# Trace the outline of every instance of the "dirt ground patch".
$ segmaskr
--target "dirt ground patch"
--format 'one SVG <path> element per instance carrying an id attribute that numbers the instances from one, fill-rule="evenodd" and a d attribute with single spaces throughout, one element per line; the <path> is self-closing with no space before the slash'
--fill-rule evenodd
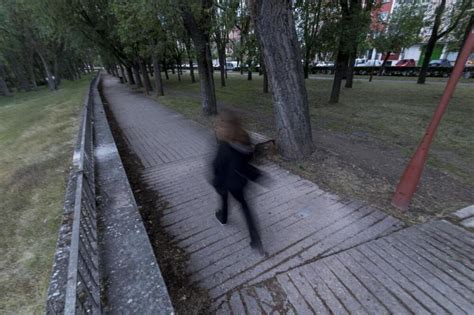
<path id="1" fill-rule="evenodd" d="M 473 203 L 474 189 L 466 185 L 449 175 L 431 167 L 427 167 L 424 172 L 417 192 L 412 201 L 410 211 L 404 213 L 393 207 L 390 202 L 402 171 L 408 162 L 398 150 L 392 148 L 388 148 L 375 140 L 364 137 L 342 135 L 321 130 L 317 130 L 312 133 L 316 150 L 308 159 L 297 162 L 288 162 L 277 157 L 273 158 L 282 165 L 300 175 L 316 183 L 324 189 L 332 191 L 343 197 L 360 200 L 403 220 L 408 223 L 421 223 L 435 217 L 443 217 L 452 211 Z"/>

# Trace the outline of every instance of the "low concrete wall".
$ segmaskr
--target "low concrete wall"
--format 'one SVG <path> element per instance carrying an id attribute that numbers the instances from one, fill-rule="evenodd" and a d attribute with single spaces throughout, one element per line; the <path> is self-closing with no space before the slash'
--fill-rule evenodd
<path id="1" fill-rule="evenodd" d="M 169 314 L 174 312 L 165 283 L 163 279 L 145 228 L 143 223 L 106 117 L 102 102 L 99 93 L 95 89 L 94 100 L 95 159 L 98 203 L 99 242 L 101 269 L 101 276 L 103 287 L 103 312 L 117 314 Z"/>
<path id="2" fill-rule="evenodd" d="M 92 314 L 108 313 L 119 314 L 170 314 L 174 313 L 172 304 L 141 217 L 108 123 L 97 87 L 97 80 L 92 86 L 86 98 L 92 100 L 91 117 L 93 125 L 94 170 L 98 233 L 98 253 L 101 294 L 101 306 L 99 310 L 84 310 Z M 75 185 L 77 174 L 72 171 L 68 184 L 64 209 L 64 217 L 59 236 L 48 296 L 46 314 L 63 314 L 68 278 L 68 269 L 71 245 L 71 232 L 74 221 L 73 214 Z M 75 313 L 83 313 L 79 297 Z"/>

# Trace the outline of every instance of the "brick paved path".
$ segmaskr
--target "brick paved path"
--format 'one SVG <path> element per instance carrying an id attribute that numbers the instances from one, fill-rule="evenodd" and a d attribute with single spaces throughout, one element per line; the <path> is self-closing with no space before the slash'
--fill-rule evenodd
<path id="1" fill-rule="evenodd" d="M 162 223 L 177 244 L 189 253 L 188 271 L 193 282 L 209 291 L 215 312 L 225 314 L 288 313 L 292 314 L 329 313 L 398 313 L 467 313 L 473 310 L 473 267 L 474 246 L 472 235 L 444 220 L 406 229 L 400 221 L 377 210 L 356 202 L 345 200 L 322 190 L 318 186 L 268 162 L 261 166 L 274 179 L 271 187 L 253 186 L 248 193 L 258 220 L 264 246 L 269 255 L 265 257 L 249 248 L 249 239 L 242 213 L 233 205 L 227 226 L 218 225 L 213 213 L 218 205 L 217 196 L 206 180 L 208 162 L 214 151 L 215 139 L 209 130 L 160 105 L 155 101 L 131 91 L 112 77 L 106 76 L 103 83 L 104 92 L 114 116 L 123 132 L 131 149 L 141 160 L 143 168 L 140 172 L 142 180 L 165 199 L 167 203 L 162 213 Z"/>

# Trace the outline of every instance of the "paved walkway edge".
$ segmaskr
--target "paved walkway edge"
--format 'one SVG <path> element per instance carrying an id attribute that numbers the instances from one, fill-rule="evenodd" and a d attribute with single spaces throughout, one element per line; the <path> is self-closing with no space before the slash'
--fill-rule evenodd
<path id="1" fill-rule="evenodd" d="M 172 304 L 141 217 L 107 120 L 99 92 L 94 90 L 94 123 L 96 175 L 99 235 L 99 245 L 104 302 L 103 313 L 170 314 L 174 312 Z"/>

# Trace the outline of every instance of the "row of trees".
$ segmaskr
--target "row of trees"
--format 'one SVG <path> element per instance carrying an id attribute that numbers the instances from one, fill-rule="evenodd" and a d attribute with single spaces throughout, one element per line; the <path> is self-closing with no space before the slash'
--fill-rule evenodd
<path id="1" fill-rule="evenodd" d="M 75 79 L 84 68 L 93 63 L 95 55 L 100 55 L 103 64 L 114 74 L 121 77 L 130 84 L 143 87 L 146 94 L 164 95 L 162 73 L 167 79 L 169 71 L 175 72 L 181 81 L 182 64 L 189 64 L 191 79 L 195 83 L 194 59 L 197 61 L 203 113 L 210 116 L 217 113 L 212 59 L 215 55 L 219 61 L 221 88 L 226 86 L 226 58 L 230 47 L 233 58 L 249 69 L 247 78 L 251 79 L 252 68 L 259 63 L 264 79 L 264 93 L 270 90 L 273 98 L 278 143 L 281 153 L 288 158 L 301 158 L 311 153 L 312 144 L 307 95 L 304 80 L 308 76 L 311 63 L 316 55 L 321 59 L 336 59 L 336 67 L 330 102 L 337 103 L 344 77 L 347 89 L 352 87 L 352 68 L 356 57 L 370 45 L 389 54 L 408 46 L 417 40 L 420 29 L 428 19 L 417 4 L 405 4 L 388 20 L 379 22 L 380 28 L 374 28 L 374 14 L 381 2 L 377 0 L 341 0 L 335 1 L 313 0 L 137 0 L 133 1 L 115 0 L 45 0 L 40 2 L 5 0 L 0 7 L 0 13 L 7 23 L 0 28 L 2 49 L 0 56 L 0 91 L 5 77 L 5 67 L 15 83 L 25 87 L 34 85 L 43 72 L 51 89 L 55 89 L 61 77 Z M 470 1 L 458 0 L 456 10 L 446 10 L 446 1 L 442 0 L 433 14 L 441 20 L 448 11 L 452 22 L 433 22 L 434 37 L 438 39 L 463 25 Z"/>
<path id="2" fill-rule="evenodd" d="M 217 113 L 212 57 L 214 46 L 217 52 L 220 68 L 220 84 L 223 88 L 226 84 L 226 49 L 230 44 L 241 65 L 245 65 L 250 69 L 258 63 L 262 64 L 262 69 L 272 91 L 280 153 L 289 158 L 299 158 L 310 154 L 312 146 L 308 104 L 299 49 L 291 1 L 285 0 L 272 1 L 204 0 L 157 0 L 153 1 L 139 0 L 133 2 L 100 0 L 86 6 L 81 2 L 73 2 L 63 6 L 57 5 L 63 16 L 75 16 L 75 27 L 94 37 L 94 41 L 101 47 L 103 59 L 112 72 L 119 71 L 118 75 L 125 77 L 130 84 L 143 85 L 146 94 L 154 89 L 159 96 L 163 93 L 161 74 L 167 75 L 168 68 L 172 65 L 176 65 L 178 77 L 185 55 L 189 61 L 191 74 L 193 71 L 192 59 L 196 58 L 200 85 L 203 114 L 212 115 Z M 152 65 L 155 79 L 155 86 L 151 86 L 146 65 Z M 237 30 L 239 35 L 238 39 L 230 37 L 231 32 Z"/>
<path id="3" fill-rule="evenodd" d="M 93 62 L 96 58 L 93 49 L 88 48 L 82 36 L 78 36 L 76 31 L 59 24 L 56 17 L 49 15 L 48 6 L 34 2 L 3 0 L 0 5 L 0 59 L 0 95 L 11 95 L 11 86 L 19 90 L 29 91 L 37 88 L 38 84 L 46 83 L 51 91 L 58 88 L 62 78 L 73 80 L 80 78 L 81 73 L 91 71 Z"/>

